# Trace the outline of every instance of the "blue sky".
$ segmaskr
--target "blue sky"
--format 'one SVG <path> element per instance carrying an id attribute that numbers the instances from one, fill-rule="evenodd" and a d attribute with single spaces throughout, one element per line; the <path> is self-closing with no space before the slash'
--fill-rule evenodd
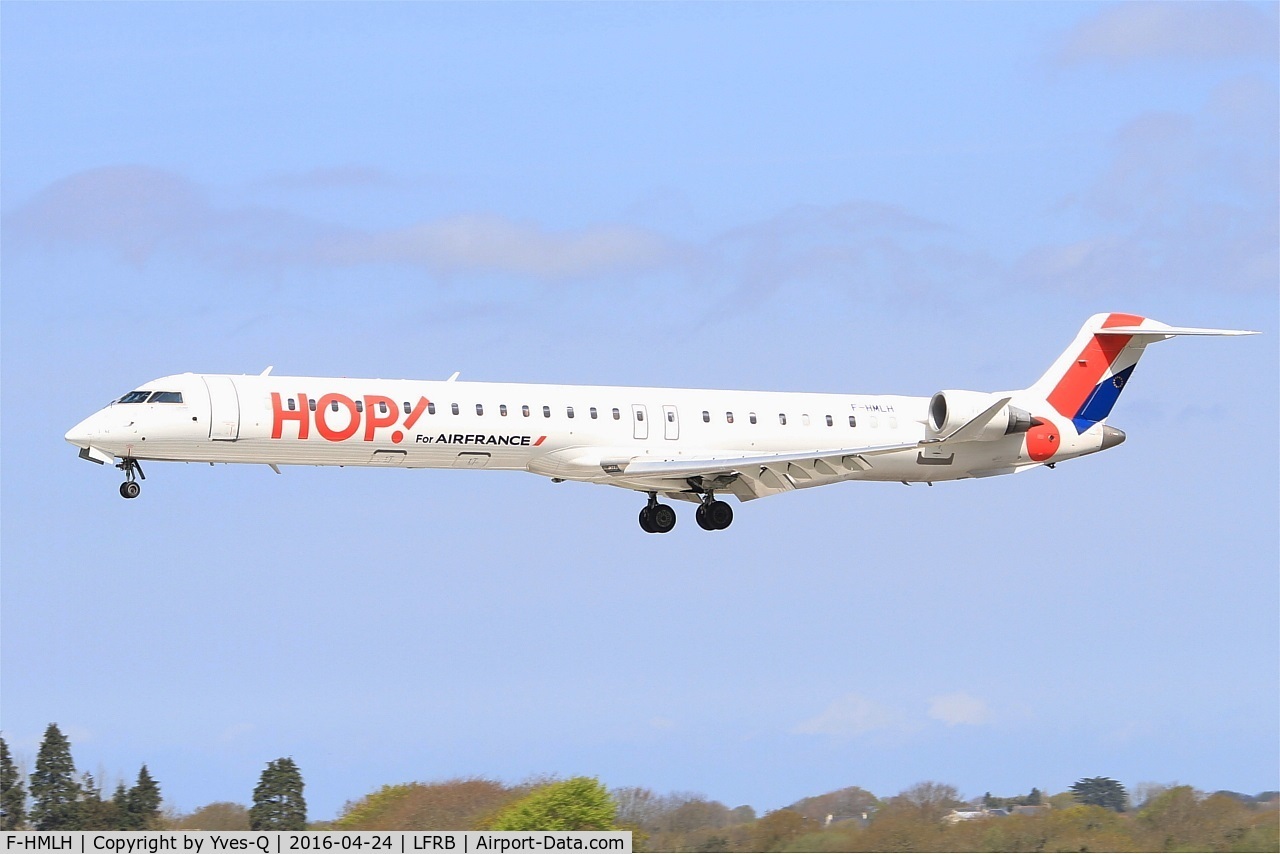
<path id="1" fill-rule="evenodd" d="M 113 782 L 146 762 L 175 808 L 248 799 L 268 760 L 295 757 L 316 819 L 383 784 L 463 775 L 595 774 L 609 784 L 695 792 L 763 810 L 850 784 L 887 796 L 929 778 L 973 795 L 1062 790 L 1084 775 L 1253 791 L 1280 787 L 1277 490 L 1278 28 L 1275 4 L 6 4 L 0 7 L 3 416 L 1 726 L 28 764 L 50 720 L 68 732 L 79 766 Z M 637 495 L 513 474 L 151 465 L 141 499 L 120 501 L 114 473 L 79 461 L 61 435 L 82 417 L 140 382 L 182 371 L 430 378 L 929 394 L 941 388 L 1001 389 L 1029 385 L 1095 311 L 1135 312 L 1174 324 L 1257 328 L 1253 339 L 1175 341 L 1152 347 L 1112 417 L 1130 440 L 1106 455 L 1009 478 L 917 488 L 853 483 L 742 505 L 729 532 L 707 536 L 687 518 L 664 538 L 639 532 Z"/>

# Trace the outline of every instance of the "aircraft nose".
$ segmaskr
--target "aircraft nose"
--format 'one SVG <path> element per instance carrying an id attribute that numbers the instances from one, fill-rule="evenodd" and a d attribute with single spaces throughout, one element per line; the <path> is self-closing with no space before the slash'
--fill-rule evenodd
<path id="1" fill-rule="evenodd" d="M 79 422 L 63 435 L 66 441 L 78 447 L 87 448 L 96 440 L 100 438 L 102 434 L 99 424 L 99 417 L 97 413 Z"/>

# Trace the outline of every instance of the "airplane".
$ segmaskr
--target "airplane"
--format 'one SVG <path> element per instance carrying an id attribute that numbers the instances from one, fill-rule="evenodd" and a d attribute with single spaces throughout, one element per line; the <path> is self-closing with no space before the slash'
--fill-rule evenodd
<path id="1" fill-rule="evenodd" d="M 125 474 L 119 492 L 127 500 L 139 496 L 143 461 L 267 464 L 278 474 L 282 465 L 460 468 L 533 472 L 553 479 L 612 485 L 648 494 L 638 522 L 646 533 L 668 533 L 676 524 L 676 511 L 658 498 L 695 502 L 698 525 L 708 531 L 727 529 L 735 516 L 725 494 L 741 502 L 844 481 L 895 481 L 924 484 L 1017 473 L 1110 449 L 1125 441 L 1125 433 L 1105 422 L 1148 344 L 1177 336 L 1250 335 L 1253 331 L 1175 327 L 1132 314 L 1094 314 L 1041 378 L 1024 390 L 992 392 L 946 389 L 929 397 L 474 382 L 395 380 L 280 376 L 183 373 L 145 383 L 75 425 L 65 436 L 82 458 L 99 464 L 112 463 Z"/>

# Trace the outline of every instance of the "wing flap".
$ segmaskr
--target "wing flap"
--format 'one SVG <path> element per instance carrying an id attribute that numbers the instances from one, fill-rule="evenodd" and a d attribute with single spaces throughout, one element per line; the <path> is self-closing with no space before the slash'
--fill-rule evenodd
<path id="1" fill-rule="evenodd" d="M 627 477 L 683 477 L 746 474 L 768 480 L 765 474 L 755 469 L 767 471 L 776 478 L 783 473 L 788 473 L 789 464 L 808 465 L 816 469 L 820 463 L 838 474 L 842 468 L 845 472 L 865 471 L 871 467 L 866 457 L 918 448 L 916 442 L 889 445 L 768 454 L 711 456 L 699 458 L 678 458 L 636 457 L 627 461 L 611 460 L 601 466 L 609 473 Z"/>

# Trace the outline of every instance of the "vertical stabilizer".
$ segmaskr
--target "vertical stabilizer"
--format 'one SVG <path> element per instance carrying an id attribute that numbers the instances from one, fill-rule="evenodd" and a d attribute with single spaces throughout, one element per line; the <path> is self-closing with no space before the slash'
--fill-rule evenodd
<path id="1" fill-rule="evenodd" d="M 1181 335 L 1238 335 L 1257 334 L 1249 331 L 1174 327 L 1136 315 L 1104 312 L 1090 317 L 1071 344 L 1036 383 L 1028 389 L 1030 393 L 1045 400 L 1057 413 L 1070 420 L 1079 434 L 1107 418 L 1148 344 Z"/>

